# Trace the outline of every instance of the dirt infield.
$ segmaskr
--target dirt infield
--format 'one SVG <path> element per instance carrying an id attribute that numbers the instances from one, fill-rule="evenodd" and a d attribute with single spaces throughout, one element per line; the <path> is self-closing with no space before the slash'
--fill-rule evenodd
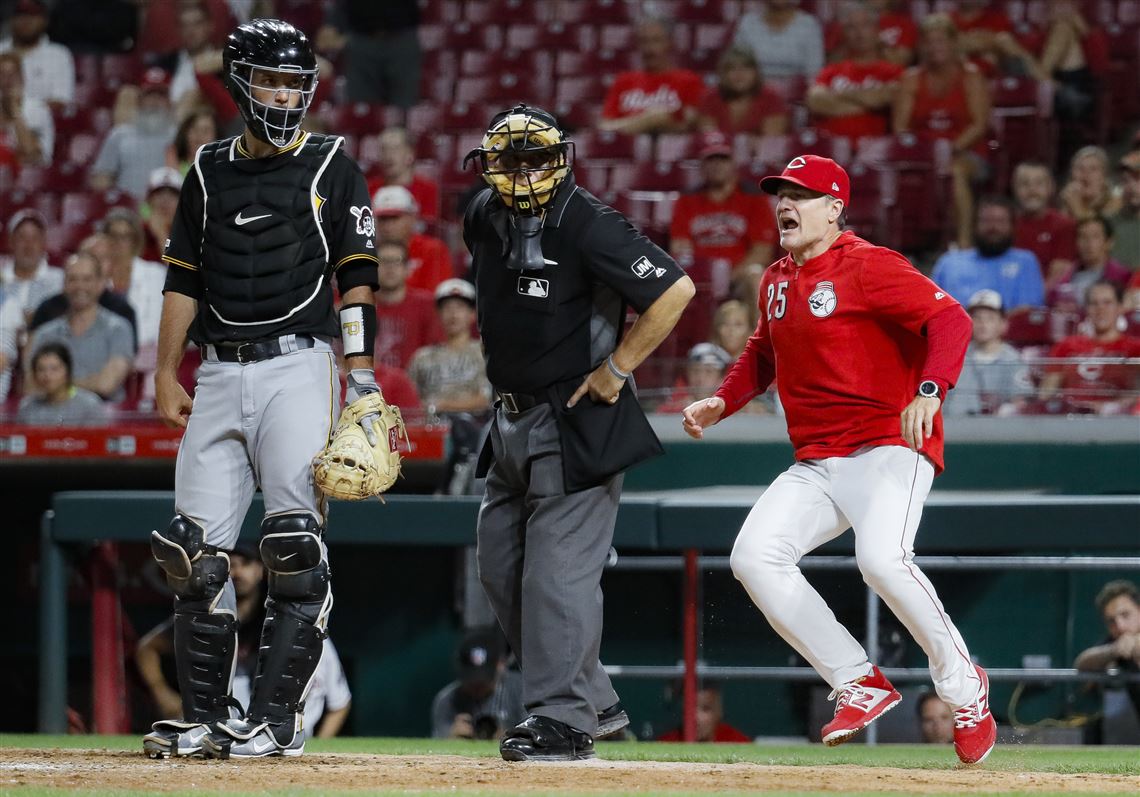
<path id="1" fill-rule="evenodd" d="M 188 760 L 150 761 L 138 753 L 111 751 L 5 749 L 0 757 L 0 791 L 22 787 L 51 787 L 89 790 L 188 791 L 273 791 L 283 787 L 321 792 L 371 790 L 484 791 L 508 794 L 538 792 L 543 793 L 785 791 L 880 791 L 886 793 L 1000 793 L 1005 792 L 1140 793 L 1140 776 L 989 771 L 984 768 L 933 770 L 846 766 L 811 767 L 617 761 L 600 760 L 571 764 L 508 764 L 498 759 L 451 756 L 411 756 L 316 754 L 296 759 L 267 759 L 237 762 Z M 234 778 L 234 767 L 241 767 L 241 778 Z"/>

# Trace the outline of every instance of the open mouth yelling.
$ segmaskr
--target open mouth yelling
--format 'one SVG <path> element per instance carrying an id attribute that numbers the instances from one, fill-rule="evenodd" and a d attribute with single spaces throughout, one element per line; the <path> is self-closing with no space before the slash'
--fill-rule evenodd
<path id="1" fill-rule="evenodd" d="M 790 216 L 784 216 L 779 221 L 779 229 L 781 233 L 788 232 L 799 228 L 799 224 L 797 220 Z"/>

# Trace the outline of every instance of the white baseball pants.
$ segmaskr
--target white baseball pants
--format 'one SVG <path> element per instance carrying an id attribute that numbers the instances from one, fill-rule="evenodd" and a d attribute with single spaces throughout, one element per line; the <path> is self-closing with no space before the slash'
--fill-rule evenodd
<path id="1" fill-rule="evenodd" d="M 927 654 L 936 691 L 941 698 L 955 708 L 969 704 L 981 685 L 962 637 L 946 613 L 929 580 L 913 562 L 913 543 L 935 470 L 926 457 L 901 446 L 881 446 L 861 450 L 849 456 L 797 462 L 770 485 L 748 515 L 731 553 L 731 569 L 776 631 L 834 688 L 870 673 L 871 665 L 863 647 L 838 620 L 796 565 L 802 556 L 853 527 L 856 537 L 856 559 L 864 580 L 895 614 Z"/>

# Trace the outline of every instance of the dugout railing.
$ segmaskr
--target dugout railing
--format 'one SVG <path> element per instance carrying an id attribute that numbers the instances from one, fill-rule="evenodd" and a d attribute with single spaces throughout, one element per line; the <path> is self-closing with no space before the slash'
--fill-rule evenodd
<path id="1" fill-rule="evenodd" d="M 996 570 L 1023 569 L 1094 570 L 1109 568 L 1140 570 L 1140 556 L 1115 555 L 1140 550 L 1140 496 L 1079 496 L 1002 493 L 934 494 L 927 500 L 919 549 L 933 551 L 970 550 L 984 555 L 915 557 L 923 568 Z M 818 677 L 807 668 L 715 667 L 697 662 L 702 624 L 700 600 L 703 571 L 727 568 L 728 557 L 701 553 L 728 551 L 743 519 L 762 487 L 623 496 L 615 537 L 616 548 L 650 551 L 656 556 L 618 556 L 615 570 L 659 569 L 682 572 L 681 664 L 657 666 L 610 665 L 607 670 L 622 677 L 683 678 L 684 738 L 695 739 L 695 714 L 698 677 L 804 680 Z M 110 557 L 117 542 L 145 543 L 149 531 L 168 523 L 174 494 L 163 491 L 76 491 L 56 494 L 41 524 L 38 726 L 41 732 L 62 733 L 67 727 L 68 570 L 67 547 L 98 545 Z M 339 502 L 335 508 L 337 543 L 373 545 L 473 545 L 477 497 L 390 496 L 386 505 L 375 502 Z M 110 560 L 92 580 L 93 658 L 95 729 L 100 730 L 100 716 L 112 717 L 122 684 L 118 597 Z M 854 569 L 853 554 L 853 537 L 845 534 L 802 562 L 808 568 Z M 1115 681 L 1114 676 L 1051 668 L 1044 677 L 1053 681 Z M 993 680 L 1034 680 L 1044 676 L 1038 669 L 988 669 Z M 1081 551 L 1080 555 L 1010 557 L 999 553 L 1032 547 Z M 257 498 L 243 525 L 242 537 L 255 539 L 262 508 Z M 868 630 L 878 627 L 879 600 L 868 590 L 866 604 Z M 926 669 L 889 670 L 900 682 L 928 679 Z M 877 633 L 868 633 L 868 653 L 875 655 Z"/>

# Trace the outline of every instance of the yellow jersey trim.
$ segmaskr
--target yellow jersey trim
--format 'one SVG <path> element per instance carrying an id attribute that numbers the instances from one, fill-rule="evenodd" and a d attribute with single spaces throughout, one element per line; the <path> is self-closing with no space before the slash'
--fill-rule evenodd
<path id="1" fill-rule="evenodd" d="M 199 270 L 198 266 L 179 260 L 168 255 L 163 255 L 161 259 L 169 264 L 195 271 Z"/>

